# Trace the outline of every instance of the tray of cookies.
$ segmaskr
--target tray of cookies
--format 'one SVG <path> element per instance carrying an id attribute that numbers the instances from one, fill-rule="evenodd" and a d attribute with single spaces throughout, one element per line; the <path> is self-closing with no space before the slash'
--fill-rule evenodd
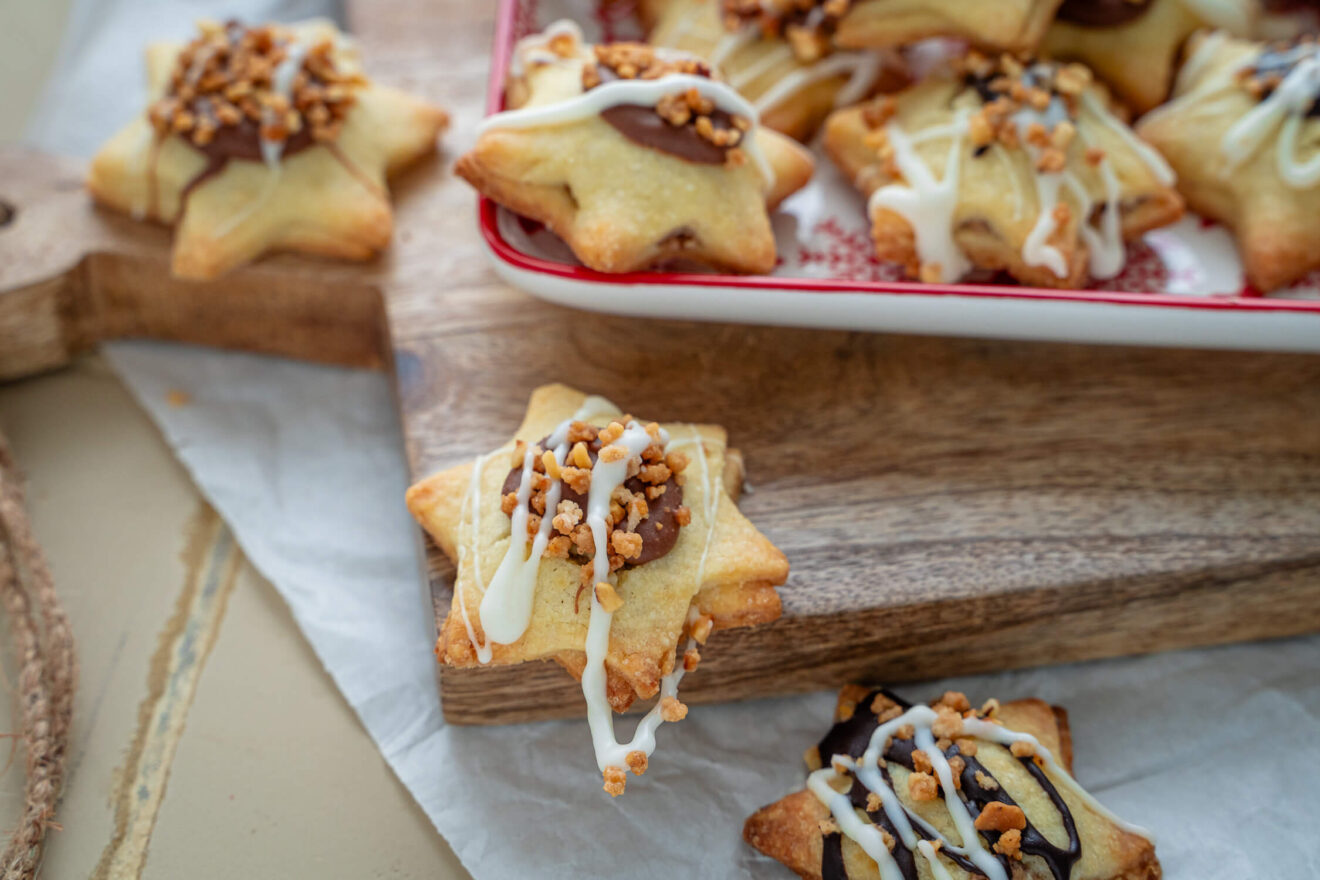
<path id="1" fill-rule="evenodd" d="M 455 170 L 481 193 L 478 220 L 486 249 L 502 278 L 539 297 L 583 309 L 667 318 L 1022 339 L 1301 351 L 1320 351 L 1320 259 L 1307 240 L 1320 166 L 1313 143 L 1316 48 L 1306 38 L 1254 39 L 1264 26 L 1251 2 L 1011 3 L 1002 8 L 932 4 L 899 16 L 883 2 L 770 3 L 703 0 L 612 2 L 503 0 L 495 40 L 486 118 Z"/>

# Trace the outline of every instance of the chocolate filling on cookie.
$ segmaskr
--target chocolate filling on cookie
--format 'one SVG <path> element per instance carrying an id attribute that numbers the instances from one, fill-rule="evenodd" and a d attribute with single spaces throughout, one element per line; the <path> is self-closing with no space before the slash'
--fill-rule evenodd
<path id="1" fill-rule="evenodd" d="M 1057 13 L 1057 20 L 1086 27 L 1113 27 L 1126 24 L 1139 18 L 1147 12 L 1152 4 L 1153 0 L 1064 0 Z"/>
<path id="2" fill-rule="evenodd" d="M 612 495 L 608 520 L 611 571 L 634 567 L 663 557 L 674 548 L 680 528 L 690 522 L 690 513 L 683 503 L 681 474 L 688 461 L 680 452 L 666 455 L 658 442 L 643 452 L 635 470 Z M 569 438 L 572 444 L 563 464 L 553 467 L 562 486 L 557 509 L 546 511 L 546 490 L 550 483 L 545 452 L 536 456 L 528 502 L 528 532 L 536 533 L 544 516 L 551 516 L 554 529 L 545 554 L 589 564 L 594 552 L 594 538 L 585 521 L 592 471 L 603 447 L 609 445 L 608 428 L 601 429 L 576 421 L 570 428 Z M 518 503 L 517 494 L 523 474 L 523 457 L 526 447 L 520 443 L 515 455 L 517 460 L 502 485 L 503 511 L 511 515 Z M 548 436 L 535 444 L 537 449 L 548 449 Z"/>
<path id="3" fill-rule="evenodd" d="M 201 35 L 183 48 L 173 70 L 167 93 L 149 108 L 148 117 L 159 138 L 177 135 L 207 158 L 206 167 L 183 187 L 183 198 L 207 180 L 221 173 L 230 160 L 262 162 L 272 165 L 317 144 L 333 145 L 355 100 L 355 89 L 366 82 L 360 74 L 340 71 L 333 60 L 333 42 L 299 43 L 292 32 L 275 25 L 247 27 L 233 20 L 224 23 L 202 22 Z"/>
<path id="4" fill-rule="evenodd" d="M 1063 797 L 1036 761 L 1032 750 L 1014 748 L 1012 752 L 1056 809 L 1069 840 L 1066 848 L 1052 843 L 1025 817 L 1025 812 L 977 757 L 977 740 L 958 736 L 955 729 L 936 740 L 953 774 L 959 797 L 970 816 L 977 816 L 976 829 L 1010 877 L 1014 860 L 1025 854 L 1041 857 L 1056 880 L 1066 880 L 1083 853 L 1076 821 Z M 836 754 L 860 760 L 880 724 L 902 715 L 912 705 L 888 690 L 876 689 L 859 701 L 851 717 L 835 724 L 816 747 L 821 764 L 828 764 Z M 931 774 L 930 758 L 918 749 L 911 725 L 899 728 L 886 744 L 877 768 L 885 787 L 894 788 L 889 762 L 910 770 L 908 787 L 918 801 L 946 797 L 938 783 L 923 790 L 912 782 L 916 774 Z M 905 880 L 918 880 L 915 852 L 907 847 L 881 800 L 853 773 L 847 794 L 850 802 L 896 842 L 891 852 Z M 964 695 L 949 691 L 934 707 L 949 727 L 959 728 L 962 717 L 992 717 L 998 705 L 992 701 L 974 714 Z M 842 853 L 842 834 L 836 830 L 824 835 L 821 872 L 822 880 L 848 880 Z M 919 840 L 942 841 L 941 835 L 908 807 L 899 805 Z M 972 860 L 942 844 L 937 852 L 971 875 L 980 876 L 984 873 Z M 1000 815 L 1010 821 L 994 822 Z"/>
<path id="5" fill-rule="evenodd" d="M 755 24 L 766 37 L 782 37 L 788 42 L 798 60 L 808 62 L 817 60 L 832 51 L 832 37 L 839 22 L 849 10 L 853 0 L 722 0 L 725 25 L 728 30 L 737 30 L 748 24 Z"/>
<path id="6" fill-rule="evenodd" d="M 1253 63 L 1238 73 L 1239 79 L 1252 95 L 1262 101 L 1268 99 L 1301 62 L 1315 58 L 1320 52 L 1315 35 L 1306 34 L 1289 41 L 1271 44 L 1261 52 Z M 1303 116 L 1311 118 L 1320 117 L 1320 94 L 1315 94 L 1307 105 Z"/>
<path id="7" fill-rule="evenodd" d="M 724 165 L 751 126 L 750 120 L 726 112 L 693 89 L 664 97 L 655 107 L 626 104 L 609 107 L 601 112 L 601 118 L 634 143 L 695 163 Z M 692 56 L 659 51 L 642 43 L 616 43 L 594 47 L 595 60 L 583 68 L 583 87 L 588 91 L 611 82 L 622 80 L 654 80 L 670 74 L 683 74 L 711 78 L 711 70 L 706 63 Z"/>

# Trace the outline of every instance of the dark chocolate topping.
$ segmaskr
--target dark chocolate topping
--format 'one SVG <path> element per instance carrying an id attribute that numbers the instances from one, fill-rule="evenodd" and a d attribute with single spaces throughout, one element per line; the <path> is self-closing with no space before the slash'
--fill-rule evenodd
<path id="1" fill-rule="evenodd" d="M 1153 0 L 1091 0 L 1064 0 L 1057 13 L 1058 20 L 1086 27 L 1112 27 L 1125 24 L 1139 18 L 1147 12 Z"/>
<path id="2" fill-rule="evenodd" d="M 1055 880 L 1067 880 L 1081 855 L 1081 844 L 1074 818 L 1062 797 L 1044 772 L 1030 756 L 1018 759 L 1049 798 L 1059 813 L 1069 840 L 1067 848 L 1054 845 L 1028 820 L 1020 839 L 1020 852 L 1038 856 L 1047 864 Z M 828 764 L 834 755 L 848 755 L 856 759 L 864 753 L 879 722 L 870 706 L 877 696 L 884 696 L 905 710 L 911 705 L 887 690 L 876 689 L 858 702 L 851 718 L 834 725 L 817 746 L 822 764 Z M 994 779 L 993 775 L 974 757 L 963 755 L 964 767 L 960 775 L 961 787 L 959 796 L 973 818 L 991 801 L 1018 806 L 1000 784 L 990 788 L 983 786 L 976 777 Z M 918 880 L 914 854 L 904 846 L 888 816 L 882 808 L 867 814 L 871 821 L 888 832 L 897 841 L 892 853 L 905 880 Z M 892 763 L 914 770 L 915 740 L 892 737 L 879 768 L 883 779 L 892 789 L 893 785 L 887 764 Z M 824 837 L 822 857 L 822 880 L 848 880 L 842 854 L 841 834 L 831 834 Z M 848 796 L 855 807 L 866 811 L 868 789 L 854 776 Z M 928 840 L 937 840 L 937 832 L 918 816 L 905 808 L 909 819 L 918 836 Z M 969 873 L 980 877 L 980 871 L 972 862 L 947 849 L 942 849 L 941 854 Z M 983 830 L 982 835 L 990 847 L 999 839 L 999 832 Z M 943 752 L 947 759 L 961 754 L 956 742 Z M 1011 875 L 1012 871 L 1007 856 L 997 856 Z M 938 797 L 945 797 L 941 787 Z"/>
<path id="3" fill-rule="evenodd" d="M 662 557 L 671 551 L 677 540 L 680 528 L 676 518 L 676 512 L 683 502 L 682 486 L 677 482 L 677 475 L 672 475 L 664 485 L 667 489 L 654 499 L 647 499 L 648 515 L 638 523 L 636 533 L 642 537 L 642 548 L 639 556 L 625 560 L 625 568 L 641 565 Z M 567 483 L 561 483 L 561 500 L 573 501 L 582 509 L 584 523 L 589 496 L 575 492 Z M 501 490 L 502 496 L 518 490 L 522 474 L 522 466 L 511 468 Z M 634 476 L 624 481 L 623 486 L 634 493 L 643 492 L 647 485 L 638 477 Z M 586 445 L 594 466 L 601 445 L 598 438 Z M 547 448 L 548 437 L 540 440 L 538 444 L 543 450 Z M 553 517 L 554 511 L 546 511 Z"/>
<path id="4" fill-rule="evenodd" d="M 730 147 L 718 146 L 700 135 L 691 124 L 675 126 L 658 115 L 655 108 L 636 105 L 618 105 L 601 111 L 601 118 L 633 142 L 695 163 L 721 165 L 725 162 Z M 717 109 L 710 116 L 717 127 L 732 128 L 732 122 L 728 114 Z"/>
<path id="5" fill-rule="evenodd" d="M 1272 45 L 1264 49 L 1257 57 L 1253 65 L 1242 72 L 1245 79 L 1260 81 L 1259 99 L 1264 100 L 1270 96 L 1276 86 L 1272 84 L 1288 76 L 1299 61 L 1320 50 L 1315 45 L 1295 42 L 1291 45 L 1278 46 Z M 1304 115 L 1311 118 L 1320 117 L 1320 96 L 1316 96 L 1308 106 Z"/>

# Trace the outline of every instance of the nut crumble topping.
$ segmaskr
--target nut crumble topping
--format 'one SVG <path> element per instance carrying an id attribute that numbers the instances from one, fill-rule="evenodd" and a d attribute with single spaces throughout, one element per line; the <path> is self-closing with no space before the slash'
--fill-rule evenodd
<path id="1" fill-rule="evenodd" d="M 274 77 L 281 62 L 288 58 L 296 39 L 291 30 L 274 24 L 245 27 L 234 20 L 221 24 L 213 21 L 199 23 L 200 34 L 184 47 L 174 67 L 166 94 L 148 108 L 148 118 L 159 135 L 178 134 L 203 149 L 225 134 L 250 141 L 245 152 L 257 152 L 258 139 L 285 144 L 288 149 L 297 138 L 301 145 L 330 142 L 338 137 L 357 90 L 367 82 L 359 72 L 341 70 L 335 61 L 333 41 L 325 38 L 307 47 L 288 97 L 275 91 Z"/>
<path id="2" fill-rule="evenodd" d="M 710 65 L 698 58 L 688 54 L 661 50 L 643 43 L 620 42 L 593 46 L 594 59 L 584 66 L 582 74 L 583 89 L 588 91 L 606 83 L 619 80 L 654 80 L 672 74 L 684 74 L 713 79 Z M 752 127 L 749 119 L 721 111 L 694 87 L 661 98 L 654 109 L 657 115 L 674 128 L 690 127 L 699 137 L 717 147 L 731 151 L 741 143 L 744 135 Z"/>
<path id="3" fill-rule="evenodd" d="M 561 465 L 552 451 L 520 440 L 515 445 L 517 456 L 501 494 L 501 510 L 510 517 L 517 508 L 524 456 L 531 451 L 533 468 L 529 482 L 527 529 L 530 536 L 539 532 L 543 517 L 550 516 L 552 529 L 543 555 L 568 559 L 582 566 L 582 581 L 579 593 L 591 586 L 602 603 L 617 607 L 623 603 L 612 586 L 608 591 L 589 581 L 596 548 L 594 534 L 587 524 L 585 507 L 596 460 L 615 462 L 627 459 L 627 450 L 616 442 L 624 433 L 624 423 L 616 420 L 600 430 L 584 422 L 574 422 L 567 433 L 571 446 Z M 681 489 L 676 482 L 688 460 L 678 452 L 667 454 L 657 438 L 627 465 L 628 480 L 613 491 L 606 520 L 609 564 L 611 573 L 665 554 L 673 545 L 677 528 L 690 523 L 690 511 L 682 505 Z M 547 495 L 556 482 L 561 483 L 561 498 L 552 511 L 547 511 Z M 654 438 L 659 437 L 659 425 L 648 426 Z M 673 522 L 673 530 L 666 531 L 665 522 Z"/>
<path id="4" fill-rule="evenodd" d="M 839 22 L 849 10 L 852 0 L 723 0 L 724 23 L 728 30 L 738 30 L 748 23 L 757 25 L 765 37 L 783 37 L 799 60 L 812 63 L 832 51 L 833 47 L 831 38 Z"/>

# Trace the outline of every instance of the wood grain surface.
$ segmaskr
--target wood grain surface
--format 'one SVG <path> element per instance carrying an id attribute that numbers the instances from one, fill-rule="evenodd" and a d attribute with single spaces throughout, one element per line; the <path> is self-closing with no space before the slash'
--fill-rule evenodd
<path id="1" fill-rule="evenodd" d="M 396 181 L 397 239 L 387 256 L 364 267 L 278 256 L 206 286 L 173 282 L 166 273 L 168 233 L 93 209 L 78 189 L 78 164 L 0 153 L 0 197 L 18 208 L 0 243 L 0 377 L 52 368 L 102 338 L 145 334 L 395 370 L 410 467 L 418 477 L 494 448 L 517 426 L 531 388 L 555 380 L 608 396 L 642 417 L 723 423 L 744 454 L 750 485 L 742 508 L 788 554 L 792 567 L 779 623 L 716 634 L 683 692 L 694 703 L 826 688 L 857 677 L 893 681 L 1294 634 L 1320 629 L 1320 357 L 1037 344 L 684 323 L 589 314 L 535 300 L 498 282 L 480 249 L 473 193 L 447 171 L 481 116 L 496 4 L 433 0 L 350 2 L 350 22 L 376 78 L 435 99 L 455 116 L 441 155 Z M 446 718 L 461 723 L 495 723 L 581 713 L 579 687 L 555 665 L 528 665 L 441 673 Z M 452 567 L 431 548 L 428 567 L 438 620 L 448 611 Z"/>

